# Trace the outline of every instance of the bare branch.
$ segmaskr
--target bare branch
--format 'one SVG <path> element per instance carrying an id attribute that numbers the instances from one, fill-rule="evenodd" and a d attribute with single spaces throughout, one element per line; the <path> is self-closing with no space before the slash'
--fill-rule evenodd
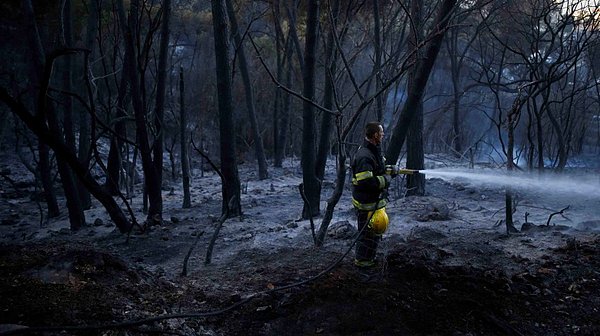
<path id="1" fill-rule="evenodd" d="M 551 221 L 552 217 L 559 214 L 562 216 L 565 211 L 569 209 L 570 205 L 568 205 L 568 206 L 564 208 L 557 212 L 555 212 L 549 215 L 546 225 L 547 226 L 549 226 Z"/>
<path id="2" fill-rule="evenodd" d="M 328 109 L 315 102 L 312 100 L 305 97 L 301 94 L 287 87 L 278 81 L 269 68 L 262 57 L 261 53 L 259 49 L 254 40 L 250 34 L 248 34 L 249 39 L 251 42 L 254 48 L 261 63 L 267 72 L 272 81 L 276 84 L 278 88 L 283 90 L 300 99 L 312 105 L 322 111 L 335 115 L 339 114 L 339 112 Z"/>

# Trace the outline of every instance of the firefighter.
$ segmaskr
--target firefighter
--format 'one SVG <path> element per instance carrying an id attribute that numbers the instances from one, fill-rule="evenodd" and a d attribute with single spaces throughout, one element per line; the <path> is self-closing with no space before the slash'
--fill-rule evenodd
<path id="1" fill-rule="evenodd" d="M 387 216 L 380 216 L 381 211 L 385 214 L 384 208 L 387 202 L 385 198 L 385 192 L 389 185 L 391 180 L 395 175 L 393 171 L 386 173 L 386 168 L 381 151 L 381 145 L 384 135 L 383 126 L 378 122 L 369 122 L 365 128 L 365 138 L 363 144 L 359 147 L 352 160 L 351 165 L 353 177 L 352 182 L 353 186 L 352 201 L 357 213 L 357 223 L 359 235 L 356 245 L 354 264 L 361 268 L 374 267 L 377 247 L 382 233 L 386 230 L 374 229 L 369 221 L 376 221 L 385 220 L 385 225 L 387 229 Z"/>

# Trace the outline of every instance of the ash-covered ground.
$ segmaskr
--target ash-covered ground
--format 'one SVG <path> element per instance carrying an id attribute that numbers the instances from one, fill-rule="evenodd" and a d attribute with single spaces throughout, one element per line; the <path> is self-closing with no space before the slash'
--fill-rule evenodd
<path id="1" fill-rule="evenodd" d="M 405 197 L 402 177 L 396 178 L 389 192 L 391 224 L 380 245 L 378 269 L 367 278 L 352 266 L 355 221 L 348 188 L 337 206 L 324 247 L 314 248 L 309 220 L 299 220 L 303 204 L 297 187 L 301 180 L 300 160 L 288 160 L 283 168 L 270 168 L 270 179 L 259 181 L 252 165 L 241 165 L 243 216 L 226 220 L 215 243 L 211 265 L 204 265 L 207 249 L 220 213 L 220 178 L 212 172 L 193 176 L 192 209 L 181 209 L 182 195 L 181 181 L 167 182 L 164 187 L 164 222 L 143 232 L 135 230 L 129 235 L 120 235 L 98 202 L 86 214 L 88 225 L 77 232 L 70 232 L 64 201 L 60 196 L 63 213 L 59 218 L 40 221 L 40 206 L 45 210 L 45 203 L 37 201 L 33 179 L 13 156 L 2 154 L 2 168 L 13 182 L 0 179 L 0 321 L 5 330 L 23 327 L 45 328 L 44 334 L 113 335 L 163 334 L 206 335 L 259 334 L 382 335 L 395 334 L 418 335 L 474 335 L 505 334 L 600 335 L 600 199 L 594 195 L 514 185 L 516 228 L 521 229 L 527 215 L 526 230 L 507 236 L 504 224 L 505 186 L 462 178 L 428 176 L 425 196 Z M 332 161 L 323 185 L 322 210 L 334 187 L 335 173 Z M 141 197 L 134 197 L 131 204 L 139 221 L 143 221 Z M 181 276 L 185 255 L 197 240 L 188 262 L 188 276 Z M 492 167 L 476 167 L 473 172 L 495 173 Z M 313 220 L 318 229 L 322 218 Z M 435 157 L 438 166 L 445 158 Z M 141 195 L 141 184 L 135 187 Z"/>

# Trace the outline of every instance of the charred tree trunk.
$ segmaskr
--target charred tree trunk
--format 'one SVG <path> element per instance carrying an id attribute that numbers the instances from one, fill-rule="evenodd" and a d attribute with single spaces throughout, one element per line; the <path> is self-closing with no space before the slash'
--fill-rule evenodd
<path id="1" fill-rule="evenodd" d="M 138 35 L 138 30 L 139 0 L 132 0 L 129 16 L 129 22 L 123 26 L 126 42 L 126 47 L 131 56 L 129 67 L 123 70 L 128 73 L 136 125 L 136 136 L 142 160 L 142 165 L 144 172 L 144 184 L 147 191 L 149 201 L 148 218 L 149 223 L 162 221 L 162 199 L 160 182 L 152 159 L 152 155 L 148 137 L 148 131 L 146 123 L 146 115 L 143 104 L 138 73 L 137 55 L 135 51 L 136 39 Z M 119 6 L 120 16 L 124 16 L 123 0 L 116 2 Z"/>
<path id="2" fill-rule="evenodd" d="M 557 171 L 562 171 L 565 167 L 568 159 L 567 146 L 564 135 L 559 122 L 551 110 L 549 104 L 544 104 L 546 113 L 554 130 L 558 144 L 558 162 L 556 166 Z M 548 101 L 550 93 L 550 85 L 548 84 L 544 94 L 544 101 Z"/>
<path id="3" fill-rule="evenodd" d="M 91 144 L 90 117 L 87 110 L 81 109 L 78 114 L 79 134 L 79 138 L 78 157 L 84 166 L 89 167 L 90 161 L 90 152 Z M 86 40 L 85 44 L 87 49 L 90 50 L 90 54 L 93 58 L 93 53 L 95 40 L 98 30 L 99 10 L 97 5 L 97 0 L 89 0 L 89 15 L 87 25 Z M 91 197 L 90 193 L 82 183 L 78 183 L 77 186 L 83 209 L 91 209 Z M 71 42 L 66 45 L 70 47 L 72 46 Z M 72 22 L 72 19 L 68 19 L 67 22 Z M 83 70 L 88 72 L 88 69 Z"/>
<path id="4" fill-rule="evenodd" d="M 315 119 L 314 106 L 306 100 L 303 103 L 302 159 L 303 189 L 308 202 L 305 202 L 302 214 L 302 218 L 306 219 L 320 214 L 320 190 L 319 181 L 316 174 L 315 137 L 316 137 L 315 126 Z M 304 85 L 303 92 L 303 96 L 308 100 L 314 100 L 315 96 L 315 76 L 317 37 L 317 33 L 319 13 L 319 0 L 310 0 L 308 3 L 308 9 L 306 25 L 307 29 L 305 47 L 303 81 Z"/>
<path id="5" fill-rule="evenodd" d="M 448 43 L 448 49 L 451 67 L 450 71 L 452 84 L 453 96 L 452 130 L 453 148 L 457 157 L 462 156 L 463 147 L 462 144 L 462 137 L 460 125 L 460 102 L 461 98 L 460 85 L 460 70 L 458 50 L 458 40 L 459 32 L 457 27 L 452 27 Z"/>
<path id="6" fill-rule="evenodd" d="M 410 125 L 416 111 L 416 107 L 422 98 L 425 87 L 441 46 L 444 34 L 448 26 L 448 22 L 458 0 L 444 0 L 441 5 L 438 13 L 436 17 L 434 27 L 430 34 L 429 44 L 424 55 L 423 61 L 416 65 L 416 70 L 415 79 L 409 95 L 401 111 L 400 116 L 393 130 L 393 134 L 386 154 L 386 159 L 388 164 L 395 164 L 398 160 L 401 149 L 404 142 Z"/>
<path id="7" fill-rule="evenodd" d="M 59 162 L 59 172 L 61 172 L 61 180 L 64 173 L 67 183 L 63 181 L 69 214 L 71 229 L 75 231 L 81 228 L 85 223 L 85 216 L 83 210 L 91 208 L 91 198 L 85 187 L 75 179 L 71 170 L 65 162 Z M 75 152 L 75 140 L 73 124 L 73 100 L 69 95 L 65 101 L 63 128 L 66 144 Z M 63 11 L 63 23 L 65 38 L 65 43 L 67 47 L 72 47 L 73 43 L 71 0 L 65 0 Z M 73 87 L 72 83 L 73 65 L 72 55 L 65 55 L 63 59 L 65 65 L 63 78 L 66 92 L 71 92 Z M 48 125 L 56 122 L 56 131 L 60 133 L 58 119 Z M 54 112 L 50 110 L 49 116 L 49 121 Z"/>
<path id="8" fill-rule="evenodd" d="M 291 95 L 285 94 L 282 99 L 283 100 L 277 134 L 278 138 L 276 142 L 274 164 L 275 167 L 282 167 L 282 163 L 286 153 L 286 147 L 288 140 L 289 119 L 291 103 Z M 289 89 L 292 85 L 292 73 L 293 67 L 292 63 L 293 55 L 292 41 L 288 36 L 284 54 L 286 59 L 285 66 L 285 77 L 286 85 Z"/>
<path id="9" fill-rule="evenodd" d="M 527 114 L 528 118 L 527 123 L 527 141 L 528 145 L 527 156 L 527 167 L 528 171 L 532 172 L 534 168 L 535 146 L 533 136 L 533 115 L 532 106 L 531 102 L 528 102 L 527 107 Z"/>
<path id="10" fill-rule="evenodd" d="M 38 138 L 39 164 L 38 169 L 48 207 L 48 218 L 57 217 L 60 213 L 56 197 L 52 183 L 50 156 L 48 146 L 42 140 Z M 31 0 L 24 0 L 22 3 L 23 10 L 27 27 L 27 33 L 29 40 L 29 44 L 33 47 L 33 51 L 37 50 L 41 52 L 42 46 L 33 10 L 33 6 Z M 36 63 L 39 63 L 36 67 L 41 68 L 43 63 L 43 53 L 36 55 Z M 39 77 L 38 70 L 31 66 L 31 76 L 32 80 Z M 40 111 L 36 103 L 34 103 L 36 112 L 38 115 L 37 117 L 41 119 L 44 116 L 39 116 Z"/>
<path id="11" fill-rule="evenodd" d="M 421 101 L 416 107 L 415 115 L 411 123 L 411 127 L 407 133 L 407 168 L 419 170 L 424 169 L 423 129 L 423 105 Z M 419 173 L 407 175 L 407 195 L 414 195 L 423 196 L 425 193 L 425 175 Z"/>
<path id="12" fill-rule="evenodd" d="M 26 20 L 31 22 L 28 34 L 30 35 L 31 47 L 33 55 L 33 63 L 31 69 L 31 80 L 40 87 L 36 106 L 38 119 L 48 123 L 49 129 L 57 136 L 75 141 L 66 134 L 68 129 L 61 130 L 58 122 L 57 112 L 54 108 L 54 103 L 48 100 L 47 91 L 53 69 L 54 57 L 48 57 L 43 48 L 35 20 L 35 16 L 32 4 L 30 0 L 25 0 L 23 4 Z M 77 230 L 85 224 L 85 219 L 74 178 L 69 166 L 64 162 L 62 157 L 57 157 L 57 165 L 64 191 L 72 230 Z M 67 127 L 72 127 L 71 119 L 67 116 Z"/>
<path id="13" fill-rule="evenodd" d="M 534 109 L 536 130 L 537 150 L 537 160 L 538 170 L 541 174 L 545 169 L 544 160 L 544 145 L 542 113 L 535 107 Z"/>
<path id="14" fill-rule="evenodd" d="M 105 187 L 110 194 L 116 196 L 120 192 L 119 184 L 120 178 L 121 160 L 121 154 L 119 148 L 119 141 L 116 136 L 112 135 L 110 141 L 110 147 L 107 162 L 107 175 L 104 187 Z"/>
<path id="15" fill-rule="evenodd" d="M 323 245 L 329 225 L 333 217 L 333 212 L 343 193 L 344 185 L 347 173 L 346 162 L 346 152 L 342 140 L 342 136 L 340 130 L 341 128 L 339 124 L 337 128 L 338 132 L 338 149 L 336 167 L 337 172 L 336 181 L 336 186 L 331 197 L 327 200 L 327 204 L 323 219 L 316 238 L 315 244 L 318 248 Z"/>
<path id="16" fill-rule="evenodd" d="M 407 168 L 420 170 L 424 168 L 423 131 L 423 101 L 422 96 L 416 102 L 413 120 L 407 133 Z M 415 60 L 414 64 L 419 64 L 424 61 L 422 58 L 422 51 L 417 48 L 423 34 L 422 14 L 423 0 L 413 0 L 411 3 L 411 15 L 413 19 L 414 26 L 414 34 L 410 34 L 409 42 L 415 49 L 414 56 Z M 407 176 L 407 195 L 417 195 L 422 196 L 425 192 L 425 176 L 422 174 L 412 174 Z M 410 96 L 415 88 L 416 69 L 414 67 L 409 76 L 407 92 Z"/>
<path id="17" fill-rule="evenodd" d="M 183 67 L 180 67 L 179 79 L 180 91 L 180 136 L 181 142 L 180 153 L 182 172 L 182 179 L 184 196 L 182 208 L 191 208 L 190 182 L 190 171 L 188 153 L 188 146 L 186 133 L 187 123 L 185 104 L 185 97 L 184 76 Z"/>
<path id="18" fill-rule="evenodd" d="M 118 195 L 120 188 L 120 179 L 123 159 L 122 156 L 124 144 L 122 140 L 127 138 L 127 134 L 126 125 L 124 120 L 127 115 L 126 111 L 127 107 L 128 74 L 127 71 L 122 71 L 118 91 L 116 106 L 116 113 L 114 125 L 116 133 L 111 135 L 111 140 L 107 166 L 107 178 L 105 186 L 111 195 Z M 129 53 L 128 48 L 126 48 L 123 61 L 123 68 L 128 69 L 131 56 Z"/>
<path id="19" fill-rule="evenodd" d="M 374 23 L 374 52 L 375 52 L 374 69 L 373 70 L 375 74 L 375 92 L 379 92 L 381 87 L 382 80 L 381 75 L 382 52 L 381 43 L 381 28 L 379 8 L 379 0 L 372 0 L 373 7 Z M 383 122 L 383 94 L 379 94 L 376 98 L 376 115 L 378 121 Z"/>
<path id="20" fill-rule="evenodd" d="M 295 5 L 297 1 L 293 2 L 292 10 L 285 1 L 286 10 L 290 26 L 289 27 L 287 37 L 285 38 L 284 57 L 282 61 L 282 66 L 285 65 L 285 79 L 286 87 L 292 88 L 292 76 L 294 68 L 293 61 L 294 52 L 299 52 L 299 43 L 296 30 L 295 21 Z M 275 167 L 281 167 L 286 154 L 286 150 L 288 143 L 288 137 L 290 122 L 291 94 L 283 94 L 281 99 L 282 103 L 277 133 L 278 137 L 276 142 L 274 164 Z M 298 60 L 301 71 L 304 67 L 304 61 L 299 53 Z M 281 26 L 278 20 L 276 29 L 281 30 Z M 279 34 L 283 37 L 283 31 Z"/>
<path id="21" fill-rule="evenodd" d="M 282 167 L 282 162 L 283 158 L 281 149 L 282 147 L 279 142 L 280 134 L 280 124 L 282 108 L 281 98 L 282 100 L 282 93 L 279 88 L 275 88 L 273 106 L 273 134 L 272 132 L 273 140 L 273 145 L 274 167 Z M 280 0 L 274 0 L 272 4 L 272 12 L 275 29 L 275 35 L 277 74 L 277 80 L 282 82 L 284 61 L 282 55 L 282 42 L 284 34 L 281 27 L 280 16 Z"/>
<path id="22" fill-rule="evenodd" d="M 240 35 L 235 12 L 231 0 L 225 0 L 232 33 L 234 41 L 237 47 L 237 57 L 245 90 L 245 98 L 249 116 L 251 131 L 253 135 L 256 159 L 258 164 L 259 179 L 262 180 L 268 178 L 267 162 L 265 156 L 262 138 L 260 134 L 255 108 L 255 104 L 251 81 L 242 39 Z"/>
<path id="23" fill-rule="evenodd" d="M 335 45 L 334 36 L 335 22 L 339 13 L 339 0 L 335 0 L 332 8 L 334 20 L 333 24 L 328 34 L 326 52 L 326 71 L 324 71 L 325 79 L 323 98 L 323 105 L 327 110 L 332 110 L 334 101 L 334 78 L 336 71 Z M 322 112 L 322 116 L 320 138 L 318 150 L 316 158 L 316 170 L 317 178 L 321 181 L 323 180 L 327 159 L 330 149 L 332 122 L 333 117 L 330 113 Z"/>
<path id="24" fill-rule="evenodd" d="M 40 140 L 48 145 L 57 155 L 62 160 L 68 164 L 73 171 L 95 198 L 102 203 L 109 215 L 121 232 L 125 233 L 130 231 L 132 223 L 128 221 L 123 212 L 112 197 L 102 188 L 88 172 L 86 168 L 80 162 L 74 153 L 64 143 L 60 136 L 51 131 L 42 121 L 29 113 L 24 105 L 11 96 L 5 88 L 0 87 L 0 101 L 3 101 L 27 126 Z"/>
<path id="25" fill-rule="evenodd" d="M 38 170 L 39 172 L 45 199 L 47 203 L 48 211 L 48 217 L 53 218 L 59 216 L 60 212 L 58 204 L 52 183 L 52 175 L 50 162 L 49 155 L 49 149 L 47 145 L 40 140 L 38 142 L 38 153 L 39 157 Z"/>
<path id="26" fill-rule="evenodd" d="M 234 128 L 232 101 L 231 70 L 229 62 L 229 47 L 227 35 L 228 28 L 226 18 L 225 7 L 222 0 L 211 0 L 215 46 L 216 67 L 220 128 L 220 144 L 221 168 L 223 176 L 222 195 L 222 213 L 230 217 L 235 217 L 241 215 L 240 188 L 240 184 L 237 163 L 235 141 L 231 141 L 231 132 Z"/>
<path id="27" fill-rule="evenodd" d="M 63 113 L 63 123 L 65 143 L 68 146 L 75 152 L 76 144 L 73 123 L 73 100 L 70 95 L 66 95 L 63 99 L 64 108 L 62 109 Z M 63 39 L 64 47 L 69 48 L 73 47 L 72 27 L 71 20 L 72 15 L 71 4 L 71 0 L 63 0 L 62 13 L 62 30 L 64 34 Z M 62 69 L 62 80 L 63 90 L 66 92 L 73 92 L 73 81 L 72 77 L 73 73 L 73 64 L 72 55 L 64 55 L 60 63 L 63 65 Z"/>
<path id="28" fill-rule="evenodd" d="M 507 168 L 509 175 L 514 169 L 514 143 L 515 145 L 514 132 L 518 116 L 523 105 L 523 101 L 521 97 L 521 92 L 519 92 L 510 110 L 507 115 L 507 121 L 506 125 L 507 129 L 507 149 L 506 153 L 507 161 Z M 507 186 L 505 193 L 505 222 L 507 235 L 511 233 L 518 232 L 514 226 L 513 217 L 513 197 L 511 188 Z"/>
<path id="29" fill-rule="evenodd" d="M 80 200 L 77 186 L 70 167 L 64 160 L 65 159 L 57 154 L 57 164 L 66 199 L 66 203 L 69 215 L 70 228 L 74 231 L 78 230 L 85 225 L 85 218 L 82 205 Z M 63 133 L 60 128 L 58 119 L 56 117 L 57 111 L 53 108 L 51 104 L 47 104 L 47 120 L 50 132 L 59 135 Z M 67 144 L 64 145 L 72 152 L 73 148 Z"/>
<path id="30" fill-rule="evenodd" d="M 159 55 L 157 81 L 156 103 L 154 115 L 155 118 L 154 123 L 156 134 L 153 146 L 153 162 L 159 190 L 162 188 L 163 170 L 164 136 L 163 126 L 164 120 L 164 112 L 166 87 L 167 67 L 168 58 L 169 30 L 171 11 L 171 0 L 162 0 L 162 20 Z"/>
<path id="31" fill-rule="evenodd" d="M 288 38 L 292 40 L 291 41 L 297 55 L 298 64 L 300 68 L 300 72 L 304 74 L 305 72 L 305 57 L 302 53 L 301 43 L 299 38 L 296 23 L 296 17 L 298 4 L 299 0 L 291 0 L 291 5 L 287 2 L 285 2 L 286 10 L 288 18 L 289 30 L 289 34 Z"/>

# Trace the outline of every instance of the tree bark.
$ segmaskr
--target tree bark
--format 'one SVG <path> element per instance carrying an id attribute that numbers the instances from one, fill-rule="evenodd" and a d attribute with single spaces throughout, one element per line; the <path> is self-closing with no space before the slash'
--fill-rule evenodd
<path id="1" fill-rule="evenodd" d="M 546 113 L 547 114 L 555 134 L 556 134 L 556 139 L 558 143 L 558 162 L 556 166 L 557 171 L 562 171 L 565 167 L 567 162 L 568 156 L 567 151 L 567 147 L 564 135 L 558 120 L 554 115 L 550 108 L 549 104 L 544 104 Z M 543 95 L 544 101 L 548 101 L 551 89 L 550 85 L 548 85 Z"/>
<path id="2" fill-rule="evenodd" d="M 507 149 L 506 153 L 507 161 L 507 168 L 509 175 L 514 169 L 514 149 L 515 145 L 514 132 L 520 111 L 524 101 L 522 99 L 520 91 L 516 97 L 510 110 L 507 114 L 507 120 L 506 124 L 507 132 Z M 510 187 L 507 187 L 505 191 L 505 217 L 506 231 L 507 235 L 517 231 L 514 226 L 513 217 L 512 191 Z"/>
<path id="3" fill-rule="evenodd" d="M 27 126 L 40 140 L 48 145 L 57 155 L 62 160 L 68 164 L 73 171 L 84 184 L 96 199 L 102 203 L 109 215 L 121 232 L 125 233 L 130 231 L 132 223 L 128 221 L 123 212 L 112 197 L 102 188 L 88 172 L 86 167 L 83 166 L 75 155 L 58 135 L 50 131 L 46 125 L 37 118 L 29 113 L 23 104 L 19 102 L 11 96 L 5 88 L 0 87 L 0 101 L 3 101 Z"/>
<path id="4" fill-rule="evenodd" d="M 54 218 L 60 215 L 60 211 L 52 183 L 52 174 L 49 156 L 49 149 L 47 145 L 40 140 L 38 140 L 38 151 L 39 159 L 38 168 L 39 172 L 45 199 L 46 199 L 48 210 L 48 218 Z"/>
<path id="5" fill-rule="evenodd" d="M 508 186 L 505 191 L 505 219 L 506 231 L 507 235 L 514 231 L 514 223 L 512 213 L 513 215 L 513 208 L 512 199 L 513 201 L 512 193 L 512 189 Z M 508 149 L 511 150 L 507 153 L 511 153 L 512 152 L 514 143 L 512 132 L 508 132 L 510 133 L 508 143 Z M 510 173 L 513 170 L 512 163 L 513 158 L 511 154 L 509 154 L 509 157 L 507 157 L 507 168 Z"/>
<path id="6" fill-rule="evenodd" d="M 162 0 L 162 21 L 160 41 L 157 81 L 156 103 L 154 115 L 155 119 L 154 124 L 157 135 L 154 140 L 153 149 L 153 163 L 159 189 L 162 188 L 163 170 L 164 136 L 163 126 L 164 120 L 164 113 L 166 85 L 169 39 L 169 29 L 171 13 L 171 0 Z"/>
<path id="7" fill-rule="evenodd" d="M 452 120 L 453 144 L 455 155 L 459 157 L 462 156 L 462 137 L 460 125 L 460 102 L 461 98 L 460 87 L 460 69 L 458 51 L 458 37 L 459 33 L 458 29 L 455 27 L 451 29 L 451 33 L 449 37 L 448 48 L 451 70 L 450 68 L 453 94 L 453 107 Z"/>
<path id="8" fill-rule="evenodd" d="M 542 114 L 534 104 L 534 113 L 536 118 L 535 122 L 536 126 L 537 153 L 537 159 L 538 169 L 539 173 L 543 173 L 545 168 L 544 161 L 544 138 Z M 535 104 L 535 100 L 534 103 Z"/>
<path id="9" fill-rule="evenodd" d="M 90 157 L 89 157 L 91 145 L 90 117 L 87 110 L 81 109 L 78 114 L 79 132 L 79 138 L 78 157 L 85 167 L 89 167 L 90 163 Z M 97 0 L 89 0 L 89 15 L 87 23 L 87 29 L 85 42 L 86 48 L 90 50 L 90 57 L 93 57 L 94 45 L 98 30 L 99 12 Z M 82 183 L 78 183 L 78 192 L 84 209 L 91 209 L 91 197 L 89 192 Z M 72 46 L 69 42 L 68 47 Z M 88 72 L 88 69 L 83 70 Z"/>
<path id="10" fill-rule="evenodd" d="M 303 104 L 303 117 L 302 150 L 301 161 L 303 176 L 303 189 L 309 204 L 304 204 L 302 218 L 307 219 L 320 213 L 320 192 L 319 181 L 316 174 L 315 139 L 316 134 L 315 129 L 315 123 L 314 106 L 304 99 Z M 314 100 L 315 96 L 315 74 L 317 37 L 317 33 L 319 13 L 319 0 L 309 0 L 306 27 L 307 27 L 304 58 L 304 66 L 303 81 L 304 85 L 303 92 L 303 96 L 310 101 Z"/>
<path id="11" fill-rule="evenodd" d="M 374 52 L 375 52 L 374 69 L 373 70 L 375 74 L 375 92 L 379 92 L 381 85 L 381 67 L 382 59 L 381 36 L 381 28 L 379 11 L 379 0 L 372 0 L 373 7 L 374 23 Z M 378 121 L 383 122 L 383 94 L 381 94 L 376 97 L 376 115 Z"/>
<path id="12" fill-rule="evenodd" d="M 288 38 L 291 38 L 291 41 L 294 47 L 296 52 L 300 70 L 303 74 L 305 71 L 305 56 L 303 56 L 300 41 L 297 30 L 296 21 L 296 12 L 297 4 L 299 0 L 292 0 L 292 9 L 290 9 L 290 5 L 286 2 L 286 10 L 288 17 L 289 30 L 289 34 Z"/>
<path id="13" fill-rule="evenodd" d="M 78 230 L 85 225 L 85 218 L 81 201 L 79 197 L 78 188 L 70 167 L 64 160 L 64 158 L 57 153 L 57 165 L 64 191 L 69 216 L 70 228 L 74 231 Z M 52 102 L 47 105 L 47 120 L 50 131 L 54 134 L 63 134 L 60 128 L 58 119 L 56 117 L 57 112 L 54 108 Z M 66 144 L 65 145 L 71 152 L 73 149 L 70 145 Z"/>
<path id="14" fill-rule="evenodd" d="M 424 166 L 423 131 L 423 101 L 422 96 L 416 102 L 413 120 L 407 133 L 407 167 L 411 169 L 422 170 Z M 422 39 L 423 31 L 422 16 L 423 0 L 413 0 L 411 3 L 411 13 L 412 21 L 415 26 L 413 29 L 415 34 L 410 34 L 409 43 L 416 49 L 413 57 L 415 58 L 414 64 L 419 64 L 424 61 L 421 56 L 422 52 L 416 48 Z M 417 173 L 408 175 L 406 180 L 407 188 L 407 195 L 416 195 L 421 196 L 425 194 L 425 175 Z M 416 69 L 414 67 L 409 76 L 407 92 L 410 95 L 415 86 Z"/>
<path id="15" fill-rule="evenodd" d="M 126 47 L 131 56 L 128 68 L 123 70 L 128 72 L 136 126 L 136 136 L 142 160 L 142 165 L 144 172 L 144 183 L 147 191 L 149 202 L 149 206 L 147 218 L 149 222 L 158 222 L 162 221 L 162 201 L 161 188 L 156 170 L 152 159 L 152 155 L 148 137 L 148 132 L 146 122 L 146 117 L 141 94 L 141 85 L 138 73 L 137 55 L 135 51 L 136 39 L 138 35 L 138 30 L 139 0 L 132 0 L 131 5 L 128 24 L 123 25 L 124 32 L 126 40 Z M 116 2 L 120 6 L 119 11 L 124 12 L 123 0 Z"/>
<path id="16" fill-rule="evenodd" d="M 407 133 L 407 168 L 418 170 L 423 170 L 424 168 L 423 128 L 423 106 L 422 101 L 416 106 L 415 116 L 411 122 L 411 127 Z M 421 196 L 425 195 L 425 175 L 418 173 L 407 175 L 407 190 L 406 194 L 410 196 Z"/>
<path id="17" fill-rule="evenodd" d="M 346 151 L 343 144 L 343 139 L 341 133 L 341 127 L 338 123 L 337 127 L 338 133 L 337 153 L 336 170 L 337 170 L 336 183 L 334 190 L 330 198 L 328 199 L 326 208 L 321 225 L 317 234 L 315 244 L 318 247 L 322 246 L 324 242 L 329 225 L 333 217 L 333 212 L 343 193 L 347 173 L 346 158 Z"/>
<path id="18" fill-rule="evenodd" d="M 181 140 L 180 155 L 182 171 L 182 179 L 184 196 L 182 208 L 191 208 L 190 182 L 190 171 L 188 153 L 188 146 L 186 133 L 187 126 L 187 122 L 185 106 L 184 72 L 183 67 L 180 67 L 179 79 L 180 91 L 180 138 Z"/>
<path id="19" fill-rule="evenodd" d="M 323 92 L 323 107 L 329 110 L 333 110 L 334 96 L 334 78 L 336 71 L 336 63 L 334 33 L 336 26 L 337 17 L 339 14 L 339 0 L 335 0 L 332 7 L 334 21 L 327 36 L 326 57 L 326 71 L 324 71 L 325 81 Z M 324 178 L 325 167 L 330 149 L 332 122 L 333 116 L 329 113 L 323 112 L 322 116 L 320 138 L 318 150 L 316 158 L 316 170 L 317 178 L 322 181 Z"/>
<path id="20" fill-rule="evenodd" d="M 69 209 L 69 215 L 72 230 L 77 230 L 83 225 L 85 225 L 85 218 L 83 210 L 91 208 L 91 198 L 89 193 L 83 184 L 75 178 L 67 164 L 61 163 L 63 165 L 62 170 L 69 180 L 65 188 L 71 190 L 67 193 L 65 189 L 67 197 L 67 206 Z M 75 140 L 73 124 L 73 97 L 66 95 L 65 102 L 63 126 L 63 131 L 65 135 L 65 142 L 75 153 Z M 64 0 L 63 15 L 63 20 L 64 38 L 65 46 L 69 48 L 73 47 L 72 10 L 71 0 Z M 73 88 L 72 78 L 74 70 L 72 55 L 63 56 L 64 61 L 63 78 L 64 88 L 66 92 L 72 92 Z M 57 120 L 56 122 L 57 131 L 60 131 Z M 51 118 L 52 111 L 47 117 Z"/>
<path id="21" fill-rule="evenodd" d="M 429 43 L 424 56 L 423 62 L 417 65 L 414 85 L 401 111 L 400 116 L 393 130 L 393 134 L 386 154 L 386 159 L 388 164 L 395 164 L 398 160 L 401 149 L 404 142 L 412 119 L 416 111 L 416 107 L 422 96 L 430 74 L 441 46 L 444 34 L 448 26 L 448 22 L 458 0 L 444 0 L 436 17 L 434 27 L 430 35 Z"/>
<path id="22" fill-rule="evenodd" d="M 283 104 L 281 111 L 277 134 L 278 138 L 276 142 L 274 164 L 275 167 L 282 167 L 282 163 L 286 153 L 285 149 L 288 141 L 287 137 L 288 135 L 291 100 L 291 95 L 287 94 L 283 94 Z M 285 73 L 286 87 L 291 88 L 292 86 L 292 73 L 293 67 L 292 63 L 293 53 L 293 49 L 291 46 L 292 40 L 288 37 L 286 42 L 285 53 L 286 63 L 285 61 L 286 68 Z"/>
<path id="23" fill-rule="evenodd" d="M 240 184 L 237 163 L 235 141 L 231 141 L 232 136 L 231 132 L 234 128 L 232 101 L 231 70 L 229 60 L 229 49 L 225 8 L 223 0 L 211 0 L 213 19 L 217 83 L 219 114 L 221 169 L 223 175 L 222 196 L 222 213 L 230 217 L 235 217 L 241 215 L 240 188 Z"/>
<path id="24" fill-rule="evenodd" d="M 280 132 L 280 124 L 282 108 L 282 92 L 277 86 L 274 89 L 273 114 L 273 119 L 272 123 L 273 131 L 272 135 L 273 139 L 274 167 L 282 167 L 282 157 L 281 146 L 279 142 Z M 276 56 L 276 63 L 277 67 L 276 72 L 278 81 L 282 81 L 283 75 L 284 57 L 282 57 L 282 42 L 284 34 L 281 27 L 281 23 L 279 19 L 281 15 L 280 10 L 280 0 L 274 0 L 272 4 L 272 11 L 275 34 Z"/>
<path id="25" fill-rule="evenodd" d="M 111 134 L 111 142 L 107 165 L 107 178 L 105 186 L 111 195 L 118 195 L 120 188 L 120 180 L 122 165 L 123 139 L 127 138 L 126 124 L 124 120 L 127 115 L 126 111 L 127 109 L 128 71 L 122 71 L 118 91 L 116 106 L 116 121 L 114 122 L 115 134 Z M 123 69 L 129 69 L 131 56 L 127 47 L 123 57 Z"/>
<path id="26" fill-rule="evenodd" d="M 57 217 L 60 213 L 56 196 L 52 183 L 51 166 L 48 146 L 40 140 L 38 138 L 38 149 L 39 161 L 38 168 L 43 189 L 48 208 L 48 217 L 50 218 Z M 31 0 L 24 0 L 22 3 L 23 10 L 27 27 L 27 35 L 29 39 L 29 43 L 35 51 L 43 48 L 41 42 Z M 32 66 L 32 79 L 39 76 Z M 43 61 L 39 58 L 35 60 L 38 64 L 37 67 L 41 67 Z M 40 113 L 38 109 L 36 104 L 35 110 Z"/>
<path id="27" fill-rule="evenodd" d="M 51 131 L 58 137 L 64 137 L 68 140 L 74 142 L 73 136 L 67 135 L 68 127 L 72 127 L 71 119 L 68 116 L 66 124 L 67 129 L 61 130 L 58 122 L 57 112 L 54 108 L 54 103 L 50 101 L 47 96 L 47 91 L 52 73 L 54 59 L 47 56 L 43 48 L 35 20 L 35 16 L 33 6 L 30 0 L 25 0 L 23 4 L 25 15 L 25 19 L 30 22 L 28 33 L 30 37 L 33 60 L 30 73 L 32 81 L 40 86 L 36 107 L 38 119 L 47 123 Z M 57 163 L 58 169 L 65 194 L 71 229 L 76 231 L 85 224 L 85 218 L 74 179 L 71 171 L 68 165 L 64 162 L 62 157 L 57 157 Z"/>
<path id="28" fill-rule="evenodd" d="M 259 179 L 262 180 L 268 178 L 269 176 L 267 168 L 267 163 L 264 151 L 263 142 L 259 129 L 256 115 L 254 97 L 245 53 L 242 39 L 240 35 L 235 12 L 231 0 L 225 0 L 232 33 L 233 39 L 237 46 L 237 58 L 245 90 L 245 99 L 250 121 L 251 131 L 253 135 L 256 159 L 258 164 Z"/>

